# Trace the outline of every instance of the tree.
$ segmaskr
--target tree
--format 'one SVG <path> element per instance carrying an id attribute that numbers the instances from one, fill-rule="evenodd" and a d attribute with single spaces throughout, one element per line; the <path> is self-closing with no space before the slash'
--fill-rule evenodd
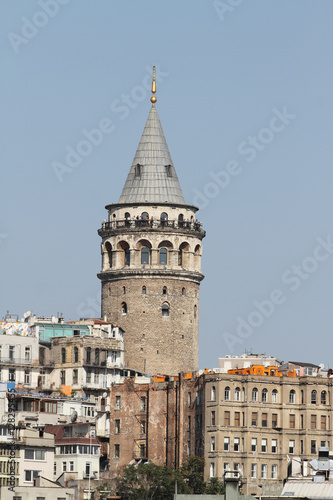
<path id="1" fill-rule="evenodd" d="M 150 462 L 142 463 L 136 466 L 132 465 L 125 467 L 122 477 L 117 479 L 117 492 L 125 500 L 172 500 L 175 489 L 175 482 L 177 479 L 177 488 L 179 493 L 187 493 L 189 490 L 179 472 L 164 466 L 158 466 Z"/>
<path id="2" fill-rule="evenodd" d="M 209 482 L 206 486 L 205 493 L 208 494 L 212 495 L 223 494 L 225 493 L 225 487 L 223 483 L 216 477 L 212 477 Z"/>
<path id="3" fill-rule="evenodd" d="M 204 458 L 196 456 L 192 456 L 187 458 L 184 462 L 182 466 L 180 471 L 183 478 L 190 489 L 192 494 L 201 494 L 205 492 L 204 471 L 204 467 L 205 463 Z"/>

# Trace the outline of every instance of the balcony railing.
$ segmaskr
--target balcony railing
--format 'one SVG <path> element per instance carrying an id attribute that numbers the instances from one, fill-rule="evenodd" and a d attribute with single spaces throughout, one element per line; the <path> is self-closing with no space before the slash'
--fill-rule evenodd
<path id="1" fill-rule="evenodd" d="M 102 223 L 102 230 L 109 229 L 114 229 L 114 230 L 123 228 L 126 229 L 135 229 L 142 230 L 143 228 L 148 229 L 156 229 L 161 230 L 170 228 L 175 229 L 179 229 L 189 231 L 194 231 L 202 233 L 206 232 L 202 228 L 202 223 L 198 221 L 188 221 L 172 220 L 164 219 L 166 220 L 143 219 L 133 219 L 131 220 L 116 220 Z"/>
<path id="2" fill-rule="evenodd" d="M 20 358 L 13 356 L 15 357 L 1 357 L 0 360 L 0 364 L 19 364 L 30 365 L 32 364 L 32 360 L 30 359 Z"/>

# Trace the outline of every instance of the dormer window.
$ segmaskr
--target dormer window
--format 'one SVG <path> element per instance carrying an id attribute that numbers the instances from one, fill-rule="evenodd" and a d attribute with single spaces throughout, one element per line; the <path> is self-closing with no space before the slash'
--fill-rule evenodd
<path id="1" fill-rule="evenodd" d="M 166 172 L 168 177 L 172 177 L 172 167 L 170 164 L 165 166 Z"/>
<path id="2" fill-rule="evenodd" d="M 142 165 L 140 165 L 139 163 L 135 165 L 135 176 L 137 177 L 141 176 L 142 170 Z"/>

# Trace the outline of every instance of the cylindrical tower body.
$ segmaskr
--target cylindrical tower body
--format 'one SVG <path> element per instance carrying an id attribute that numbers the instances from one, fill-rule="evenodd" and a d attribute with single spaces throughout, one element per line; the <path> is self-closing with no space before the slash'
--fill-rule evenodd
<path id="1" fill-rule="evenodd" d="M 201 224 L 195 221 L 195 207 L 187 206 L 155 205 L 119 205 L 108 206 L 109 214 L 109 221 L 104 223 L 99 233 L 102 238 L 102 272 L 98 275 L 102 282 L 102 317 L 124 329 L 125 359 L 126 366 L 150 373 L 176 374 L 182 371 L 198 370 L 199 283 L 203 278 L 201 271 L 201 257 L 202 239 L 204 235 Z"/>

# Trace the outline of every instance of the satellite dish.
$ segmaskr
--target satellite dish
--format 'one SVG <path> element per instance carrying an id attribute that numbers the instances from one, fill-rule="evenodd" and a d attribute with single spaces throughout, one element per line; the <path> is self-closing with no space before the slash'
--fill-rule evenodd
<path id="1" fill-rule="evenodd" d="M 103 398 L 107 398 L 107 392 L 104 392 L 103 394 Z"/>
<path id="2" fill-rule="evenodd" d="M 75 423 L 75 422 L 77 419 L 78 415 L 77 411 L 73 411 L 71 417 L 71 422 L 74 423 Z"/>

